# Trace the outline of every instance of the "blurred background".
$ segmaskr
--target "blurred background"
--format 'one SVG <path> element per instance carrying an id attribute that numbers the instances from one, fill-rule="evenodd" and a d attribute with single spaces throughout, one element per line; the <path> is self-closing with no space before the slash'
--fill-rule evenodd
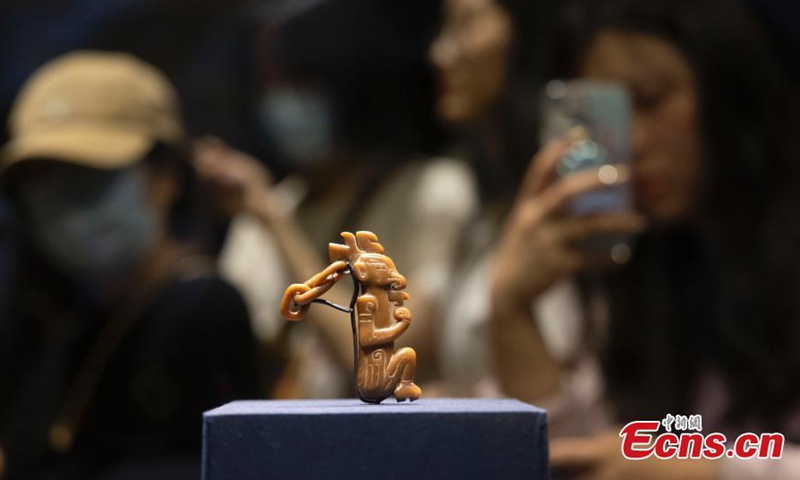
<path id="1" fill-rule="evenodd" d="M 328 265 L 327 247 L 342 231 L 373 230 L 408 281 L 414 324 L 397 344 L 415 347 L 419 358 L 416 380 L 427 396 L 512 396 L 553 408 L 553 436 L 593 436 L 621 419 L 703 410 L 723 430 L 754 424 L 787 432 L 787 439 L 799 442 L 800 361 L 790 341 L 800 340 L 800 231 L 798 198 L 774 192 L 800 191 L 797 94 L 800 56 L 800 5 L 779 0 L 723 1 L 525 0 L 4 0 L 0 8 L 0 145 L 0 372 L 0 479 L 137 478 L 196 478 L 199 473 L 200 414 L 225 402 L 243 398 L 320 398 L 353 396 L 351 330 L 346 315 L 316 307 L 304 322 L 288 323 L 278 315 L 281 297 L 288 284 L 303 282 Z M 555 162 L 587 132 L 561 132 L 553 144 L 542 142 L 544 87 L 555 78 L 612 80 L 630 95 L 630 163 L 610 182 L 631 178 L 633 198 L 624 217 L 575 222 L 559 197 Z M 604 228 L 631 235 L 622 259 L 598 269 L 595 261 L 568 268 L 568 250 Z M 743 394 L 748 384 L 733 373 L 763 380 L 766 401 Z M 81 127 L 63 137 L 41 137 L 37 147 L 25 143 L 62 125 Z M 336 303 L 347 304 L 351 291 L 341 284 L 329 294 Z M 692 351 L 713 352 L 676 360 L 688 337 Z M 733 406 L 713 399 L 719 379 Z M 643 378 L 670 378 L 659 386 Z"/>
<path id="2" fill-rule="evenodd" d="M 181 94 L 182 111 L 189 130 L 196 135 L 215 134 L 240 149 L 259 156 L 284 174 L 290 166 L 284 160 L 275 158 L 274 147 L 259 122 L 258 101 L 276 76 L 324 84 L 335 98 L 344 118 L 360 124 L 351 126 L 350 143 L 391 144 L 385 148 L 433 148 L 440 139 L 432 114 L 432 75 L 427 63 L 427 47 L 436 32 L 440 9 L 436 2 L 411 2 L 402 6 L 391 2 L 230 2 L 136 1 L 104 2 L 10 2 L 3 4 L 3 37 L 2 112 L 7 118 L 13 99 L 28 76 L 46 61 L 73 50 L 90 49 L 130 52 L 165 72 Z M 405 129 L 392 135 L 388 131 Z"/>

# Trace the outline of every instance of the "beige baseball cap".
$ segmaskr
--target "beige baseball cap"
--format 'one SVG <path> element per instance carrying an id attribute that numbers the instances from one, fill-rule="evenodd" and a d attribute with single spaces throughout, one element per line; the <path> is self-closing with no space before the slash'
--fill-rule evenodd
<path id="1" fill-rule="evenodd" d="M 167 78 L 154 67 L 128 54 L 93 51 L 80 51 L 54 59 L 38 69 L 25 84 L 16 99 L 10 115 L 10 140 L 0 152 L 0 171 L 6 171 L 9 166 L 32 159 L 60 160 L 99 169 L 118 169 L 133 165 L 144 157 L 157 141 L 176 145 L 183 141 L 184 133 L 179 116 L 177 94 Z"/>

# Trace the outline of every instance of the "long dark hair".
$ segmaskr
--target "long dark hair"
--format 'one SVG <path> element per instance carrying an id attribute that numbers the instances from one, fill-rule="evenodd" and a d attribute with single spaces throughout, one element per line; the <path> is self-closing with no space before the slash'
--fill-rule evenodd
<path id="1" fill-rule="evenodd" d="M 701 367 L 711 364 L 723 373 L 730 387 L 732 399 L 727 420 L 734 423 L 749 417 L 775 429 L 800 398 L 800 227 L 800 130 L 796 114 L 797 95 L 755 16 L 735 0 L 576 0 L 567 7 L 563 47 L 559 57 L 571 60 L 558 66 L 561 73 L 576 72 L 582 56 L 601 30 L 611 30 L 649 34 L 667 41 L 681 52 L 693 68 L 698 96 L 698 123 L 704 144 L 704 185 L 697 205 L 699 224 L 687 231 L 655 231 L 641 239 L 629 267 L 607 278 L 612 321 L 604 361 L 609 393 L 619 406 L 621 419 L 661 415 L 690 407 Z"/>
<path id="2" fill-rule="evenodd" d="M 548 66 L 551 62 L 554 43 L 555 24 L 552 20 L 557 13 L 557 2 L 538 2 L 527 0 L 497 0 L 501 5 L 509 11 L 512 24 L 512 43 L 509 81 L 504 94 L 499 112 L 506 140 L 506 153 L 508 165 L 508 172 L 517 183 L 527 168 L 532 157 L 540 147 L 538 138 L 541 88 L 548 79 Z M 516 194 L 514 187 L 508 194 Z"/>

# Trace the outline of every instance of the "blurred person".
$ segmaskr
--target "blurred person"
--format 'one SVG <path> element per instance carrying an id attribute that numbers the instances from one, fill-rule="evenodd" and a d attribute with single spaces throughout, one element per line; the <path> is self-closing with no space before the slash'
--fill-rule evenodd
<path id="1" fill-rule="evenodd" d="M 443 17 L 440 31 L 429 48 L 429 57 L 437 75 L 438 91 L 436 110 L 439 118 L 456 137 L 456 153 L 462 149 L 478 175 L 483 203 L 490 205 L 497 203 L 506 204 L 513 195 L 526 164 L 521 158 L 528 158 L 537 148 L 536 132 L 539 88 L 546 76 L 546 68 L 549 64 L 553 30 L 547 21 L 555 10 L 551 2 L 532 3 L 519 0 L 445 0 L 443 4 Z"/>
<path id="2" fill-rule="evenodd" d="M 800 471 L 800 358 L 795 347 L 800 337 L 800 261 L 797 216 L 800 173 L 796 95 L 757 22 L 740 3 L 715 0 L 670 1 L 597 0 L 569 3 L 560 58 L 564 63 L 562 74 L 622 83 L 633 97 L 633 168 L 619 171 L 618 182 L 631 181 L 637 213 L 606 213 L 577 218 L 565 214 L 565 206 L 580 194 L 609 185 L 593 170 L 558 179 L 553 170 L 574 141 L 569 138 L 556 139 L 534 158 L 500 243 L 493 276 L 491 329 L 496 370 L 506 394 L 549 407 L 551 435 L 597 435 L 591 438 L 551 441 L 551 465 L 589 479 L 790 479 Z M 702 414 L 704 432 L 723 432 L 730 439 L 745 431 L 783 433 L 787 442 L 782 460 L 663 460 L 627 461 L 620 453 L 619 425 L 635 420 L 661 420 L 668 413 Z M 627 264 L 599 261 L 580 248 L 581 240 L 607 232 L 640 234 Z M 545 324 L 564 322 L 576 316 L 581 327 L 571 347 L 557 354 Z M 560 288 L 560 300 L 548 312 L 537 306 L 566 280 L 572 287 Z"/>
<path id="3" fill-rule="evenodd" d="M 253 339 L 246 308 L 236 290 L 216 277 L 196 242 L 195 184 L 175 91 L 159 71 L 129 55 L 86 51 L 67 54 L 41 67 L 27 82 L 15 102 L 10 121 L 11 138 L 2 151 L 2 184 L 19 215 L 23 246 L 18 273 L 14 276 L 10 314 L 0 324 L 0 477 L 8 479 L 165 478 L 196 478 L 200 473 L 201 413 L 230 400 L 258 396 Z"/>
<path id="4" fill-rule="evenodd" d="M 438 117 L 454 134 L 454 146 L 449 153 L 453 157 L 466 159 L 473 172 L 469 179 L 477 193 L 469 220 L 461 234 L 460 245 L 449 282 L 449 288 L 440 308 L 442 318 L 436 341 L 442 381 L 439 387 L 442 395 L 466 396 L 499 394 L 493 382 L 486 330 L 489 313 L 489 271 L 492 251 L 503 219 L 509 210 L 527 161 L 537 148 L 538 96 L 548 62 L 552 31 L 547 22 L 552 18 L 553 2 L 532 2 L 521 0 L 444 0 L 441 30 L 430 47 L 429 56 L 438 77 L 439 93 L 436 103 Z"/>

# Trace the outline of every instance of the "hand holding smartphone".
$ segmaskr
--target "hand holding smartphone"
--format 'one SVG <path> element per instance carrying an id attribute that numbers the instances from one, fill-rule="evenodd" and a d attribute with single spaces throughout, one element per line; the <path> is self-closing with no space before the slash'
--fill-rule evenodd
<path id="1" fill-rule="evenodd" d="M 630 160 L 629 122 L 630 112 L 628 96 L 624 89 L 616 85 L 581 82 L 549 83 L 544 104 L 544 127 L 541 138 L 547 143 L 532 160 L 523 180 L 517 200 L 509 215 L 503 235 L 498 244 L 492 290 L 495 301 L 525 306 L 560 279 L 573 274 L 607 268 L 610 263 L 625 264 L 630 257 L 632 237 L 646 229 L 646 219 L 634 211 L 630 186 L 627 182 Z M 578 140 L 566 132 L 575 133 L 576 128 L 580 133 Z"/>
<path id="2" fill-rule="evenodd" d="M 631 103 L 627 91 L 619 84 L 583 80 L 567 81 L 554 80 L 546 84 L 543 101 L 543 126 L 540 139 L 545 143 L 569 134 L 576 138 L 574 144 L 561 159 L 556 168 L 557 175 L 562 178 L 594 168 L 601 178 L 606 177 L 610 186 L 581 193 L 572 200 L 569 209 L 569 216 L 579 217 L 607 212 L 612 213 L 633 212 L 632 191 L 628 182 L 616 182 L 620 168 L 629 169 L 631 162 L 630 119 Z M 613 260 L 619 263 L 625 263 L 630 255 L 632 237 L 628 234 L 607 233 L 594 236 L 582 242 L 581 248 L 593 254 L 611 254 Z"/>

